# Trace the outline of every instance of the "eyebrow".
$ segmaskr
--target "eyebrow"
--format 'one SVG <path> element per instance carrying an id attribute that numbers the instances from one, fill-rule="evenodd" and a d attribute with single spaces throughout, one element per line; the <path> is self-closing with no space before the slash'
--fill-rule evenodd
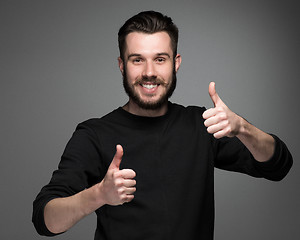
<path id="1" fill-rule="evenodd" d="M 168 53 L 164 52 L 156 54 L 159 56 L 168 56 L 166 57 L 170 58 L 170 55 Z"/>
<path id="2" fill-rule="evenodd" d="M 141 55 L 142 54 L 132 53 L 134 54 L 129 54 L 128 57 L 129 60 L 131 57 L 140 57 Z"/>
<path id="3" fill-rule="evenodd" d="M 128 59 L 132 58 L 133 57 L 141 57 L 142 55 L 137 53 L 133 53 L 128 55 Z M 168 56 L 166 57 L 170 58 L 170 55 L 169 54 L 165 52 L 160 52 L 162 53 L 157 53 L 156 56 Z"/>

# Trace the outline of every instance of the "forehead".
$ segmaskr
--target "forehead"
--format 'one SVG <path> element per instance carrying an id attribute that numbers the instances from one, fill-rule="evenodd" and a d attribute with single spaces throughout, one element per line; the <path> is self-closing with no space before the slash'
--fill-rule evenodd
<path id="1" fill-rule="evenodd" d="M 133 33 L 129 33 L 126 37 L 126 46 L 125 55 L 134 54 L 142 54 L 140 55 L 155 54 L 165 52 L 170 54 L 170 57 L 172 53 L 171 40 L 170 36 L 165 32 L 159 32 L 151 34 L 149 34 L 138 32 L 131 32 Z"/>

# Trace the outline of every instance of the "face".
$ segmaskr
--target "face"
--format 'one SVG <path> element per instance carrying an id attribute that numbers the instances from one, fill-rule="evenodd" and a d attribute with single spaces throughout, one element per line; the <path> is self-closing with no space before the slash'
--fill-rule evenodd
<path id="1" fill-rule="evenodd" d="M 174 58 L 171 44 L 171 40 L 169 36 L 166 32 L 160 32 L 152 34 L 147 34 L 138 32 L 134 32 L 127 35 L 126 40 L 126 49 L 124 55 L 124 61 L 119 58 L 119 66 L 123 76 L 123 82 L 125 90 L 129 97 L 129 104 L 133 103 L 143 109 L 148 109 L 155 110 L 160 108 L 167 103 L 168 99 L 172 94 L 176 85 L 176 73 L 179 68 L 181 61 L 180 55 L 178 55 Z"/>

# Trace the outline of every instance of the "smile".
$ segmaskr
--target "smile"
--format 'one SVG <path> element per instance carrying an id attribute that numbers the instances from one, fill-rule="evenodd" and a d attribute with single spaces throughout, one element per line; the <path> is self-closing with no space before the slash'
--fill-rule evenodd
<path id="1" fill-rule="evenodd" d="M 143 87 L 149 89 L 150 90 L 155 88 L 159 85 L 155 84 L 142 84 Z"/>

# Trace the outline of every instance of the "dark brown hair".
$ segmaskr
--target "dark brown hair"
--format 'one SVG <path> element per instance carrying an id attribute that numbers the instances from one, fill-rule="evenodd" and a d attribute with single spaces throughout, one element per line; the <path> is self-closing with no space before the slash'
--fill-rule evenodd
<path id="1" fill-rule="evenodd" d="M 167 32 L 170 37 L 173 51 L 173 57 L 177 56 L 178 33 L 178 29 L 176 25 L 175 25 L 170 17 L 164 15 L 159 12 L 151 11 L 144 11 L 128 19 L 120 29 L 118 33 L 118 40 L 120 55 L 121 59 L 124 61 L 125 44 L 125 39 L 128 34 L 132 32 L 140 32 L 150 34 L 163 31 Z"/>

